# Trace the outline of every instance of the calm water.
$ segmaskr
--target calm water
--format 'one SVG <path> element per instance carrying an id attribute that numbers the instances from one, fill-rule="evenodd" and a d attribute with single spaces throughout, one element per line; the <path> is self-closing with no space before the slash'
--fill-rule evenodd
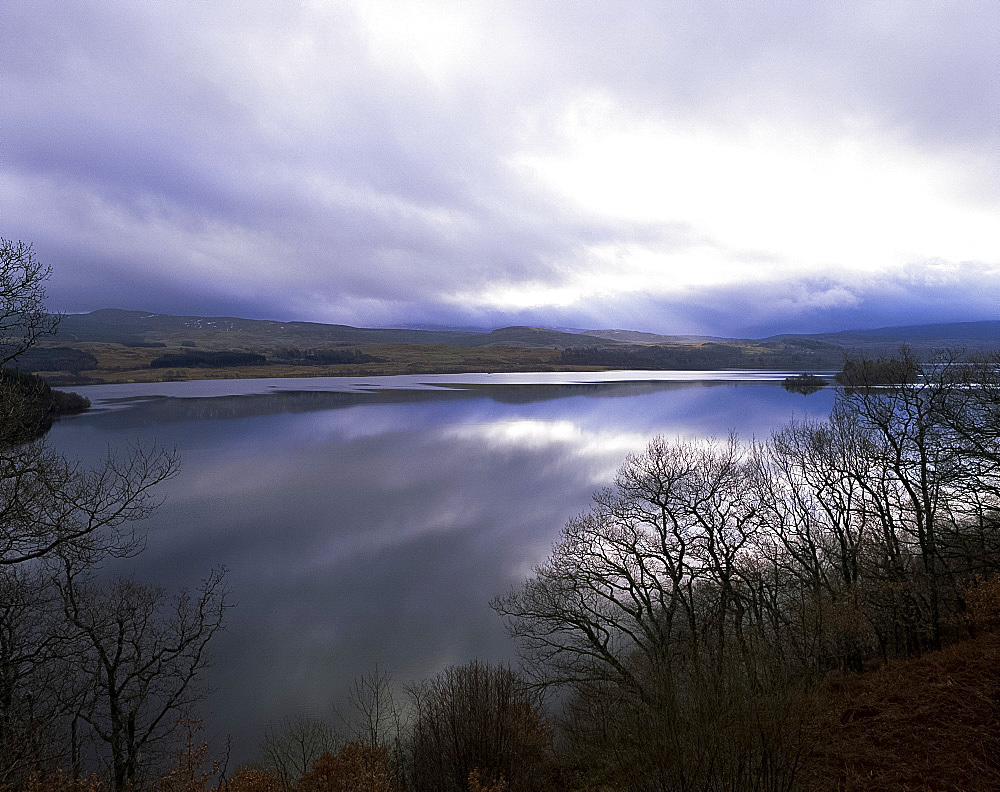
<path id="1" fill-rule="evenodd" d="M 401 684 L 427 677 L 446 665 L 474 659 L 513 660 L 513 647 L 487 603 L 494 595 L 518 583 L 545 556 L 566 520 L 586 508 L 592 491 L 609 482 L 627 452 L 641 450 L 652 436 L 766 435 L 793 416 L 826 416 L 834 398 L 829 389 L 807 397 L 783 391 L 780 374 L 627 372 L 622 374 L 473 375 L 339 379 L 225 381 L 79 388 L 98 409 L 55 425 L 49 439 L 62 452 L 91 461 L 132 441 L 178 448 L 183 472 L 160 489 L 166 502 L 148 523 L 148 548 L 120 570 L 169 588 L 195 585 L 214 563 L 227 565 L 234 603 L 227 632 L 214 639 L 215 666 L 207 673 L 214 690 L 204 709 L 211 737 L 232 733 L 235 761 L 251 758 L 265 722 L 295 713 L 328 714 L 332 703 L 342 700 L 352 679 L 380 664 Z"/>

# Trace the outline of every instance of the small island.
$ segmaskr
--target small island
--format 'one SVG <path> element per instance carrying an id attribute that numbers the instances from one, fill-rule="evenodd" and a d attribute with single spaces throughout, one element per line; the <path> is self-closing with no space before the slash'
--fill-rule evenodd
<path id="1" fill-rule="evenodd" d="M 789 376 L 784 379 L 782 384 L 786 391 L 808 395 L 817 392 L 831 383 L 827 380 L 815 374 L 803 373 Z"/>

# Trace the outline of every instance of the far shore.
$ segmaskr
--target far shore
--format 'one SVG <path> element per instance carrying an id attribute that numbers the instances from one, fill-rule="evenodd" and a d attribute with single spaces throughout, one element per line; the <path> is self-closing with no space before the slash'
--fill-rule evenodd
<path id="1" fill-rule="evenodd" d="M 434 367 L 414 365 L 410 366 L 395 366 L 379 364 L 304 366 L 272 365 L 218 368 L 138 369 L 124 371 L 94 370 L 75 374 L 68 372 L 38 372 L 51 386 L 59 389 L 95 385 L 183 382 L 206 380 L 249 380 L 279 378 L 376 377 L 410 375 L 509 374 L 606 372 L 623 370 L 634 371 L 638 380 L 644 371 L 745 371 L 787 373 L 787 369 L 770 367 L 760 368 L 742 367 L 738 369 L 719 368 L 705 369 L 625 369 L 608 366 L 509 366 L 485 368 L 470 366 Z M 826 370 L 814 373 L 831 373 Z"/>
<path id="2" fill-rule="evenodd" d="M 37 372 L 53 387 L 62 388 L 91 385 L 169 382 L 180 382 L 198 380 L 242 379 L 391 376 L 413 374 L 520 373 L 537 372 L 590 372 L 616 370 L 612 367 L 588 366 L 515 366 L 490 368 L 487 372 L 483 367 L 461 367 L 389 366 L 382 364 L 360 364 L 356 365 L 303 366 L 273 365 L 215 368 L 151 369 L 147 368 L 119 371 L 98 369 L 75 374 L 68 372 Z"/>

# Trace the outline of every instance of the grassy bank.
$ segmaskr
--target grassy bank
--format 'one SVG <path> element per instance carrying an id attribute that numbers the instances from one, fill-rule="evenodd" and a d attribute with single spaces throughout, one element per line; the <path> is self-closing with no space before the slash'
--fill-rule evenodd
<path id="1" fill-rule="evenodd" d="M 287 347 L 274 346 L 209 344 L 202 342 L 179 345 L 140 346 L 100 342 L 77 342 L 72 348 L 97 363 L 71 369 L 32 368 L 52 385 L 69 385 L 277 377 L 381 376 L 408 374 L 500 373 L 532 371 L 549 372 L 688 369 L 703 370 L 738 368 L 765 370 L 803 370 L 839 367 L 839 360 L 805 356 L 787 351 L 747 346 L 700 344 L 635 348 L 566 350 L 561 348 L 500 346 L 466 347 L 441 344 L 393 344 L 335 345 L 298 351 L 299 357 L 291 356 Z M 251 365 L 185 366 L 172 363 L 187 358 L 221 356 L 225 353 L 235 360 L 242 352 L 262 355 L 267 362 Z M 356 362 L 326 362 L 323 357 L 337 354 L 356 357 Z"/>
<path id="2" fill-rule="evenodd" d="M 379 362 L 336 364 L 300 364 L 270 361 L 262 365 L 212 367 L 183 367 L 151 368 L 151 363 L 167 351 L 181 351 L 172 349 L 134 348 L 113 344 L 89 343 L 79 346 L 98 360 L 97 368 L 78 371 L 38 371 L 52 385 L 71 385 L 224 379 L 283 377 L 384 376 L 391 375 L 484 372 L 556 371 L 591 371 L 607 369 L 602 366 L 568 365 L 560 362 L 559 350 L 496 347 L 480 349 L 423 345 L 365 345 L 361 349 Z"/>

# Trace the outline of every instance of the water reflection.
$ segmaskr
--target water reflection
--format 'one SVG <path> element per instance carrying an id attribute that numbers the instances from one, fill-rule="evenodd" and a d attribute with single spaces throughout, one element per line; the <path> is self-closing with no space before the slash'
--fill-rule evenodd
<path id="1" fill-rule="evenodd" d="M 833 396 L 823 392 L 805 400 L 780 388 L 780 382 L 757 382 L 482 385 L 413 391 L 379 389 L 336 393 L 296 392 L 210 398 L 156 398 L 128 402 L 126 408 L 88 414 L 58 424 L 51 441 L 69 455 L 92 458 L 135 439 L 179 449 L 184 471 L 162 489 L 166 502 L 149 523 L 148 549 L 126 567 L 140 578 L 168 586 L 193 585 L 215 562 L 227 564 L 235 602 L 228 632 L 217 639 L 211 681 L 215 691 L 205 713 L 213 734 L 234 734 L 234 760 L 249 758 L 266 720 L 298 712 L 325 713 L 354 677 L 380 663 L 402 681 L 421 679 L 453 661 L 512 659 L 512 646 L 487 603 L 492 596 L 517 582 L 546 555 L 565 520 L 585 508 L 594 489 L 606 482 L 627 452 L 641 449 L 652 435 L 683 436 L 723 435 L 733 427 L 745 436 L 766 434 L 793 414 L 824 416 Z"/>

